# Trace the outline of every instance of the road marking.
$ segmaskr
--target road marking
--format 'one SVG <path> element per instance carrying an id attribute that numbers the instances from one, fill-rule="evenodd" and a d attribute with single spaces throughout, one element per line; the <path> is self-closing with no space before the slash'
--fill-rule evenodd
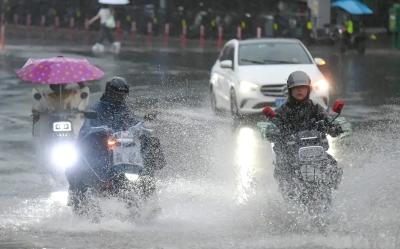
<path id="1" fill-rule="evenodd" d="M 9 117 L 4 115 L 1 115 L 0 113 L 0 119 L 3 119 L 11 122 L 14 123 L 24 126 L 28 126 L 32 125 L 32 123 L 28 121 L 22 119 Z"/>

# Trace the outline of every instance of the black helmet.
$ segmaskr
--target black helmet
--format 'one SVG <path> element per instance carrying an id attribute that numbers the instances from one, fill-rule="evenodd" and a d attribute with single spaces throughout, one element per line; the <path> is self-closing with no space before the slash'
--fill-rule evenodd
<path id="1" fill-rule="evenodd" d="M 290 89 L 297 86 L 306 86 L 310 87 L 311 83 L 311 81 L 309 77 L 305 72 L 301 71 L 295 71 L 289 75 L 287 82 L 287 86 L 289 90 Z"/>
<path id="2" fill-rule="evenodd" d="M 111 102 L 116 103 L 121 103 L 125 102 L 126 99 L 129 94 L 129 87 L 125 79 L 121 77 L 114 76 L 110 78 L 107 81 L 104 94 Z"/>

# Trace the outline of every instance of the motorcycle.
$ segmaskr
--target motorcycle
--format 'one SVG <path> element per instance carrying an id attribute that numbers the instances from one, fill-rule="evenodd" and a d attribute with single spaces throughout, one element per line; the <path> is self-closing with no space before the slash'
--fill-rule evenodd
<path id="1" fill-rule="evenodd" d="M 75 190 L 69 192 L 69 201 L 68 205 L 72 207 L 74 212 L 79 215 L 87 215 L 94 210 L 94 218 L 95 220 L 103 216 L 100 206 L 100 201 L 105 198 L 116 200 L 125 204 L 126 208 L 131 212 L 132 217 L 137 217 L 141 215 L 140 211 L 155 193 L 155 186 L 154 171 L 165 167 L 165 159 L 160 147 L 158 138 L 154 135 L 153 131 L 144 127 L 142 121 L 134 126 L 122 131 L 113 131 L 109 128 L 105 126 L 93 127 L 86 136 L 77 143 L 81 158 L 77 164 L 73 167 L 68 168 L 65 173 L 70 184 Z M 89 119 L 96 119 L 96 112 L 86 112 L 85 117 Z M 144 117 L 144 121 L 150 121 L 155 118 L 155 114 L 149 114 Z"/>
<path id="2" fill-rule="evenodd" d="M 64 174 L 64 170 L 76 162 L 78 155 L 75 146 L 76 137 L 74 128 L 77 126 L 76 122 L 80 120 L 81 114 L 85 114 L 85 111 L 81 111 L 76 108 L 65 110 L 47 111 L 42 114 L 33 116 L 33 128 L 32 132 L 34 137 L 36 137 L 35 128 L 35 124 L 41 119 L 47 120 L 40 124 L 41 135 L 43 140 L 40 141 L 38 157 L 40 158 L 39 167 L 43 168 L 45 172 L 50 174 L 53 179 L 61 185 L 66 186 L 67 184 Z M 37 92 L 34 95 L 34 99 L 40 102 L 42 95 Z M 80 96 L 82 101 L 88 98 L 88 94 L 84 91 Z"/>
<path id="3" fill-rule="evenodd" d="M 328 125 L 325 121 L 313 122 L 308 129 L 292 134 L 287 134 L 289 139 L 280 140 L 284 135 L 274 123 L 273 118 L 276 115 L 270 107 L 266 107 L 263 111 L 264 115 L 269 119 L 265 122 L 259 122 L 257 125 L 260 130 L 262 139 L 271 140 L 273 155 L 273 163 L 275 166 L 275 172 L 280 171 L 284 171 L 287 177 L 289 186 L 282 186 L 281 191 L 284 199 L 291 200 L 301 205 L 310 215 L 314 217 L 317 227 L 324 229 L 324 216 L 330 209 L 332 197 L 332 184 L 339 179 L 335 179 L 335 172 L 338 172 L 336 160 L 326 152 L 330 148 L 326 135 L 328 131 Z M 344 138 L 352 135 L 352 128 L 350 123 L 344 118 L 339 116 L 344 105 L 343 101 L 337 101 L 333 107 L 333 111 L 338 114 L 335 118 L 339 125 L 342 132 L 338 138 Z M 281 144 L 286 150 L 290 151 L 289 155 L 285 155 L 286 161 L 285 163 L 286 167 L 279 163 L 279 159 L 276 155 L 276 143 L 281 143 L 285 140 L 285 144 Z M 289 187 L 290 191 L 284 192 L 285 187 Z M 280 179 L 277 179 L 279 184 L 281 184 Z"/>
<path id="4" fill-rule="evenodd" d="M 367 35 L 364 31 L 352 34 L 351 35 L 346 32 L 347 30 L 348 29 L 340 26 L 337 26 L 331 31 L 330 36 L 335 46 L 339 51 L 341 53 L 345 53 L 347 49 L 352 49 L 350 48 L 356 49 L 359 54 L 361 55 L 365 54 L 366 48 L 366 41 L 368 40 L 368 36 Z"/>

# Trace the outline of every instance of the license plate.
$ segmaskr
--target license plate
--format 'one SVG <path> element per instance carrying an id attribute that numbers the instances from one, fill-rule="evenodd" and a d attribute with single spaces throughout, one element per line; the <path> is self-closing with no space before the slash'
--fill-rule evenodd
<path id="1" fill-rule="evenodd" d="M 123 145 L 119 146 L 116 146 L 113 151 L 113 161 L 114 165 L 119 165 L 123 164 L 128 165 L 137 165 L 142 166 L 143 164 L 143 158 L 140 149 L 140 143 L 133 143 L 133 146 L 131 143 L 131 146 L 127 147 Z"/>
<path id="2" fill-rule="evenodd" d="M 284 103 L 286 100 L 287 99 L 276 99 L 275 103 L 275 107 L 277 107 Z"/>
<path id="3" fill-rule="evenodd" d="M 322 179 L 322 173 L 320 167 L 311 165 L 303 165 L 300 170 L 303 178 L 303 180 L 310 182 L 311 181 L 317 181 L 321 179 Z"/>
<path id="4" fill-rule="evenodd" d="M 324 150 L 323 147 L 319 146 L 310 146 L 308 147 L 304 147 L 299 149 L 299 157 L 300 161 L 311 161 L 324 159 L 326 155 Z"/>

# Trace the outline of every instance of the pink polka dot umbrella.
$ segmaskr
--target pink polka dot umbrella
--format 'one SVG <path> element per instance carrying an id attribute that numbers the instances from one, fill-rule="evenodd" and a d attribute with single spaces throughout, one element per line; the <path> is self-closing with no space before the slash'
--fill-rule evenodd
<path id="1" fill-rule="evenodd" d="M 62 84 L 75 83 L 96 80 L 100 78 L 104 75 L 103 71 L 91 64 L 85 59 L 67 58 L 62 56 L 59 56 L 47 59 L 36 59 L 32 58 L 27 61 L 23 68 L 22 68 L 16 72 L 17 76 L 25 81 L 44 84 Z"/>

